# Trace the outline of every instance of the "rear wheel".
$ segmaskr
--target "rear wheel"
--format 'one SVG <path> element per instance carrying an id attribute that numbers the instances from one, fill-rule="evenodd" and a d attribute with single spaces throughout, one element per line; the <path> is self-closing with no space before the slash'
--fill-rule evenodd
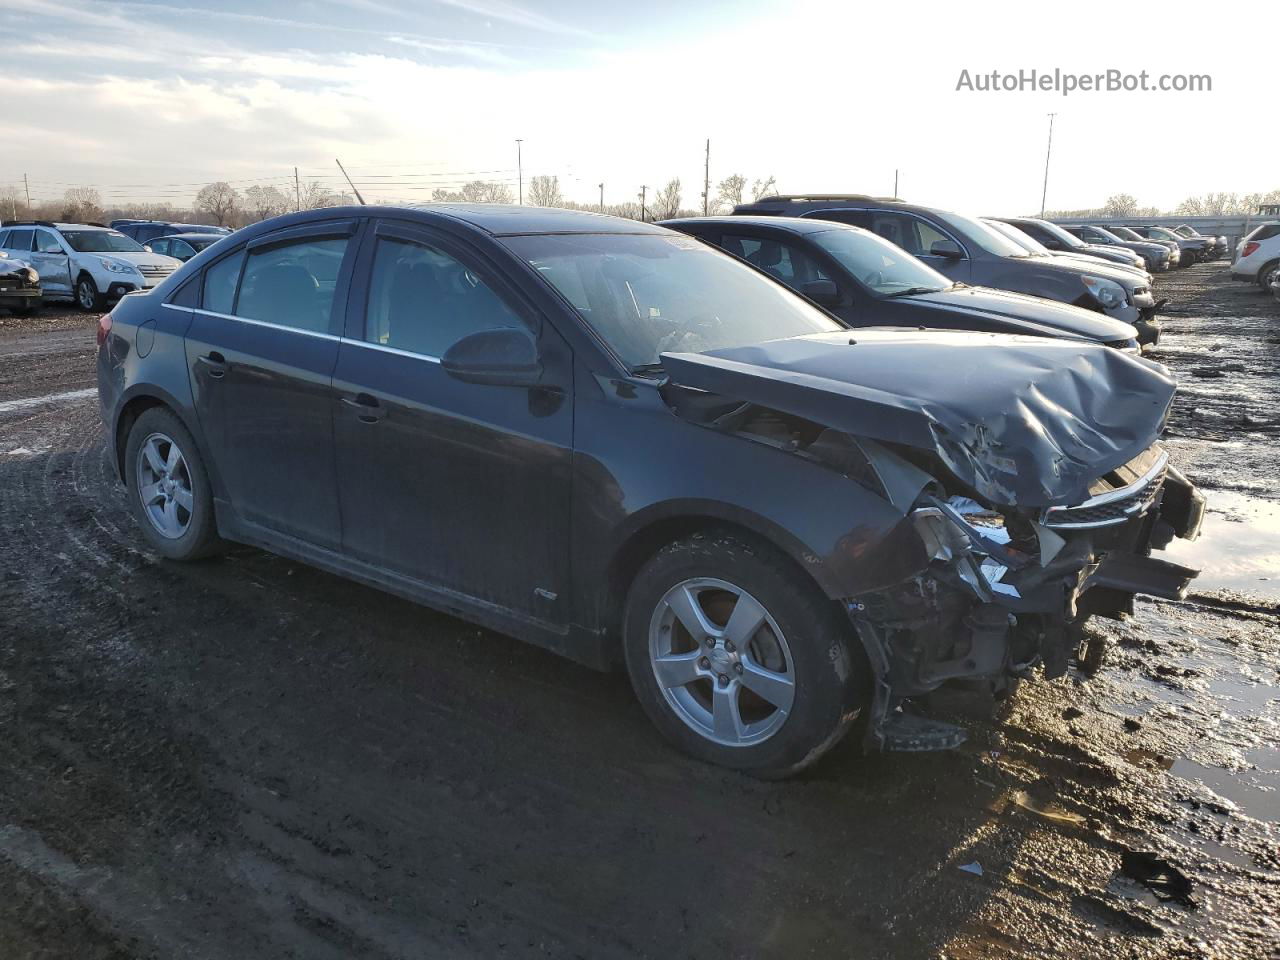
<path id="1" fill-rule="evenodd" d="M 847 619 L 786 556 L 767 546 L 730 533 L 705 533 L 663 547 L 639 572 L 630 590 L 625 614 L 624 639 L 627 667 L 638 698 L 653 723 L 677 746 L 700 759 L 765 777 L 786 777 L 808 766 L 839 741 L 857 717 L 868 687 L 866 666 Z"/>
<path id="2" fill-rule="evenodd" d="M 76 283 L 75 293 L 77 305 L 83 310 L 89 312 L 101 312 L 105 306 L 105 299 L 100 293 L 92 277 L 83 274 Z"/>
<path id="3" fill-rule="evenodd" d="M 1272 281 L 1280 270 L 1280 259 L 1263 265 L 1259 270 L 1256 278 L 1259 286 L 1264 292 L 1270 293 Z"/>
<path id="4" fill-rule="evenodd" d="M 202 460 L 191 435 L 172 412 L 159 407 L 146 410 L 131 427 L 125 454 L 125 469 L 132 511 L 150 545 L 165 557 L 177 560 L 193 560 L 214 552 L 220 544 L 214 520 L 212 492 Z"/>

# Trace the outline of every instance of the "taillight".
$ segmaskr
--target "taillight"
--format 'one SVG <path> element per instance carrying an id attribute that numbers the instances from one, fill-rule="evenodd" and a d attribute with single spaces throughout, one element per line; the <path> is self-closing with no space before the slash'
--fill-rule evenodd
<path id="1" fill-rule="evenodd" d="M 106 313 L 99 318 L 96 337 L 98 347 L 100 347 L 104 344 L 112 328 L 112 318 L 111 313 Z"/>
<path id="2" fill-rule="evenodd" d="M 1242 249 L 1241 256 L 1243 257 L 1247 257 L 1253 254 L 1260 247 L 1260 243 L 1256 241 L 1248 241 Z"/>

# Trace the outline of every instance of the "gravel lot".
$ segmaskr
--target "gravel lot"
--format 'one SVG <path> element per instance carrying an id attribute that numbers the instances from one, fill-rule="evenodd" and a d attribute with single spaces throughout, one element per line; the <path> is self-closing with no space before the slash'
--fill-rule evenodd
<path id="1" fill-rule="evenodd" d="M 1280 509 L 1276 472 L 1280 411 L 1280 306 L 1212 263 L 1156 279 L 1158 296 L 1170 298 L 1163 343 L 1151 356 L 1175 369 L 1183 386 L 1168 433 L 1177 463 L 1212 497 L 1205 537 L 1181 555 L 1207 566 L 1188 602 L 1141 602 L 1135 619 L 1099 626 L 1113 642 L 1102 675 L 1026 684 L 1000 720 L 974 719 L 972 740 L 951 754 L 864 757 L 842 748 L 804 780 L 768 784 L 689 761 L 658 740 L 620 676 L 598 675 L 518 642 L 252 549 L 191 567 L 163 563 L 143 549 L 103 455 L 93 384 L 93 317 L 56 310 L 30 321 L 0 315 L 0 956 L 123 960 L 127 958 L 806 957 L 1265 958 L 1280 949 Z M 1190 899 L 1166 899 L 1125 874 L 1135 852 L 1162 856 L 1191 880 Z M 72 393 L 34 406 L 13 401 Z"/>

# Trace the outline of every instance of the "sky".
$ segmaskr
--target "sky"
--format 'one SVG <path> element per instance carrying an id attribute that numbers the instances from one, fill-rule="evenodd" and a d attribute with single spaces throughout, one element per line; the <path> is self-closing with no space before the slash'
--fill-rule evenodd
<path id="1" fill-rule="evenodd" d="M 711 184 L 735 172 L 751 179 L 774 176 L 781 191 L 892 194 L 896 169 L 904 199 L 977 214 L 1022 215 L 1040 210 L 1050 111 L 1056 113 L 1047 196 L 1049 209 L 1092 208 L 1120 191 L 1162 209 L 1204 192 L 1262 192 L 1279 188 L 1271 67 L 1235 17 L 1210 13 L 1203 2 L 1033 4 L 993 2 L 857 3 L 657 0 L 628 4 L 581 0 L 298 0 L 210 0 L 193 7 L 176 0 L 5 0 L 4 97 L 0 101 L 0 189 L 29 177 L 33 200 L 57 198 L 68 185 L 95 185 L 105 201 L 189 201 L 201 184 L 214 180 L 292 186 L 293 169 L 338 189 L 340 157 L 369 201 L 426 201 L 432 190 L 479 178 L 517 183 L 517 138 L 522 139 L 523 176 L 556 175 L 568 198 L 594 203 L 603 180 L 606 203 L 624 202 L 679 176 L 686 206 L 700 206 L 705 141 L 711 139 Z M 1211 92 L 984 92 L 956 89 L 960 75 L 1035 70 L 1207 73 Z"/>

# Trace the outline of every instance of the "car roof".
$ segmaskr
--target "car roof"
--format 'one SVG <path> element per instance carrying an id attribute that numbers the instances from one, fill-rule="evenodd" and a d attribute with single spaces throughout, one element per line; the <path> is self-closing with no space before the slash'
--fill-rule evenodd
<path id="1" fill-rule="evenodd" d="M 167 234 L 154 238 L 156 240 L 169 239 L 196 240 L 216 242 L 229 234 L 218 234 L 210 232 L 196 232 L 194 233 L 179 233 Z"/>
<path id="2" fill-rule="evenodd" d="M 760 215 L 727 215 L 718 216 L 674 218 L 656 222 L 661 226 L 669 226 L 677 229 L 685 225 L 710 224 L 737 227 L 747 225 L 782 229 L 797 234 L 810 234 L 842 229 L 856 230 L 860 228 L 834 221 L 828 221 L 817 218 L 808 218 Z"/>
<path id="3" fill-rule="evenodd" d="M 737 204 L 734 209 L 734 216 L 757 214 L 784 213 L 792 211 L 811 213 L 819 213 L 825 210 L 857 209 L 890 210 L 944 216 L 951 212 L 945 209 L 910 203 L 897 198 L 854 194 L 820 194 L 815 194 L 763 197 L 754 202 Z"/>
<path id="4" fill-rule="evenodd" d="M 377 216 L 428 222 L 441 218 L 461 223 L 494 236 L 508 236 L 554 234 L 667 234 L 667 229 L 654 224 L 585 211 L 501 204 L 424 203 L 399 205 L 356 205 L 329 207 L 289 214 L 257 223 L 238 231 L 235 235 L 250 238 L 278 229 L 323 220 Z"/>

